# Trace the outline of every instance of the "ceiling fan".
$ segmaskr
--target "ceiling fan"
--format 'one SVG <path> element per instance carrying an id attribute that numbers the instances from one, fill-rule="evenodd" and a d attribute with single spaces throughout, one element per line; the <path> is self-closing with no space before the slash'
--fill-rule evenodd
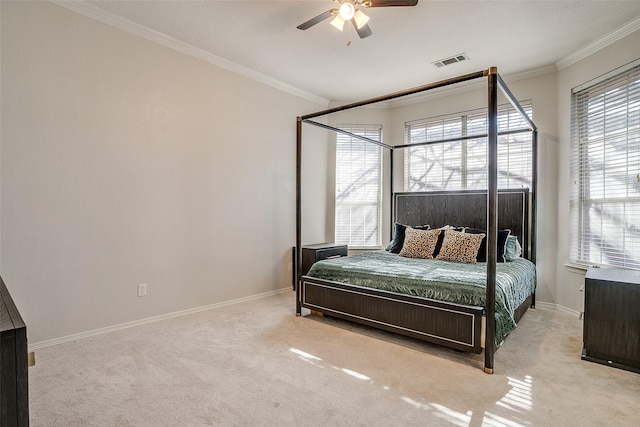
<path id="1" fill-rule="evenodd" d="M 372 32 L 368 24 L 369 18 L 362 10 L 362 8 L 381 7 L 414 6 L 418 3 L 418 0 L 331 0 L 339 4 L 339 6 L 331 9 L 297 26 L 298 29 L 305 30 L 333 16 L 333 19 L 330 24 L 342 32 L 345 21 L 351 21 L 361 39 L 371 36 Z"/>

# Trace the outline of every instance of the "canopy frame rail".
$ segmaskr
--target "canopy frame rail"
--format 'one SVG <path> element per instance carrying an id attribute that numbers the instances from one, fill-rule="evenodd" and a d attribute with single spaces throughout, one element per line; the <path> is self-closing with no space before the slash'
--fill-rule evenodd
<path id="1" fill-rule="evenodd" d="M 387 149 L 391 151 L 394 147 L 379 141 L 360 135 L 339 128 L 324 124 L 311 120 L 303 120 L 304 123 L 308 123 L 313 125 L 319 127 L 334 131 L 337 133 L 340 133 L 359 140 L 375 144 Z"/>
<path id="2" fill-rule="evenodd" d="M 443 87 L 487 76 L 488 70 L 484 70 L 476 72 L 424 85 L 401 91 L 348 104 L 301 116 L 300 117 L 301 120 L 305 120 L 330 114 L 346 110 L 390 100 L 427 91 L 442 87 Z"/>
<path id="3" fill-rule="evenodd" d="M 478 134 L 463 136 L 447 138 L 438 140 L 433 140 L 417 143 L 397 145 L 392 147 L 394 149 L 410 148 L 443 143 L 450 142 L 463 141 L 475 139 L 488 138 L 489 134 L 485 133 L 483 134 Z M 533 131 L 529 128 L 522 128 L 520 129 L 498 132 L 498 136 L 510 135 L 528 132 Z"/>

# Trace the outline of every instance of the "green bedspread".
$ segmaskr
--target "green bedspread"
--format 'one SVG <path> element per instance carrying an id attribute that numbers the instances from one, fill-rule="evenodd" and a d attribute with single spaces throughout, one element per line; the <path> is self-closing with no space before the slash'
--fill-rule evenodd
<path id="1" fill-rule="evenodd" d="M 468 305 L 485 307 L 486 293 L 486 263 L 470 264 L 400 257 L 396 254 L 385 251 L 376 251 L 351 256 L 315 262 L 309 272 L 308 276 L 427 298 Z M 497 264 L 496 285 L 496 345 L 500 345 L 508 333 L 517 327 L 514 317 L 515 309 L 536 289 L 536 274 L 535 265 L 526 259 L 518 259 L 510 262 Z"/>

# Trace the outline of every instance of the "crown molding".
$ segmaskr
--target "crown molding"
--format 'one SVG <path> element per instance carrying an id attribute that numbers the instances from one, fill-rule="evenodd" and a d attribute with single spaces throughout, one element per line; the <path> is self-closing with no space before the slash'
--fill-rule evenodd
<path id="1" fill-rule="evenodd" d="M 159 44 L 195 58 L 272 87 L 323 106 L 329 106 L 329 100 L 275 79 L 252 69 L 211 53 L 155 30 L 151 29 L 99 8 L 85 2 L 65 0 L 48 0 L 52 3 L 106 24 L 120 29 L 134 35 Z"/>
<path id="2" fill-rule="evenodd" d="M 640 16 L 639 16 L 617 29 L 609 33 L 579 50 L 555 63 L 559 71 L 570 66 L 619 40 L 640 29 Z"/>
<path id="3" fill-rule="evenodd" d="M 522 72 L 511 74 L 504 75 L 502 76 L 505 81 L 513 82 L 521 80 L 525 80 L 534 78 L 552 73 L 558 72 L 557 66 L 555 65 L 551 65 Z"/>

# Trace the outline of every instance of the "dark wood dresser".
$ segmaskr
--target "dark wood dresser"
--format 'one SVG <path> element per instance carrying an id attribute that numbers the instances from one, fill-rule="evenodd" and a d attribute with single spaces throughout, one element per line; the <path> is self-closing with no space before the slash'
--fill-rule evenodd
<path id="1" fill-rule="evenodd" d="M 585 306 L 583 330 L 583 337 L 584 345 L 581 359 L 640 373 L 640 271 L 617 269 L 589 268 L 585 276 Z"/>
<path id="2" fill-rule="evenodd" d="M 0 426 L 29 426 L 28 388 L 28 362 L 26 326 L 19 313 L 1 277 L 0 280 Z"/>
<path id="3" fill-rule="evenodd" d="M 312 265 L 316 262 L 325 259 L 336 258 L 338 257 L 347 256 L 348 252 L 347 245 L 337 245 L 334 243 L 320 243 L 322 244 L 304 245 L 301 247 L 302 257 L 302 275 L 307 274 Z"/>

